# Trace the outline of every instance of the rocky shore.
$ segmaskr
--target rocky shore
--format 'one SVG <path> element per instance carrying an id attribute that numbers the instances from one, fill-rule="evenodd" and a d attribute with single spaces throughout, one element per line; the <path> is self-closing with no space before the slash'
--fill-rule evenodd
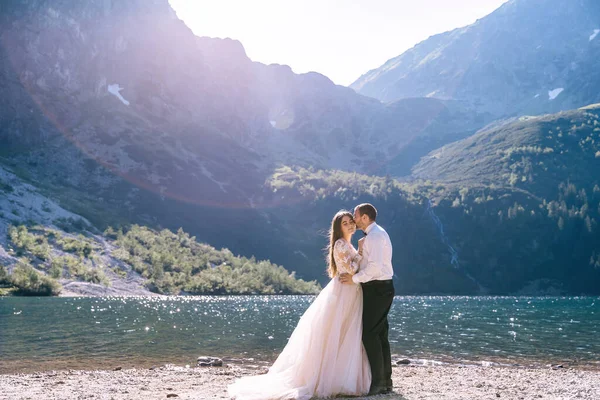
<path id="1" fill-rule="evenodd" d="M 124 369 L 84 371 L 74 370 L 45 372 L 26 374 L 10 374 L 0 375 L 0 399 L 109 399 L 113 400 L 130 399 L 228 399 L 227 386 L 237 378 L 243 376 L 264 373 L 264 368 L 225 364 L 221 367 L 185 367 L 170 365 L 148 369 Z M 600 399 L 600 371 L 583 370 L 566 368 L 542 368 L 538 369 L 494 367 L 432 366 L 400 365 L 393 369 L 394 394 L 375 396 L 368 399 L 401 399 L 405 400 L 422 399 L 434 400 L 499 399 L 553 399 Z"/>

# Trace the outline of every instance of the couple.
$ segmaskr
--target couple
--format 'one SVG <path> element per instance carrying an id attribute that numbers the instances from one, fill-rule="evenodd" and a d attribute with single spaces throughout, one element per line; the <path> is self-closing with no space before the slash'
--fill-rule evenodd
<path id="1" fill-rule="evenodd" d="M 388 315 L 394 296 L 391 241 L 385 230 L 376 224 L 377 210 L 370 204 L 365 203 L 354 208 L 354 215 L 347 211 L 339 211 L 332 219 L 327 259 L 329 275 L 332 279 L 316 298 L 301 318 L 283 350 L 267 374 L 241 378 L 229 387 L 229 394 L 237 400 L 308 399 L 314 397 L 328 397 L 338 395 L 359 395 L 388 393 L 392 391 L 390 348 L 388 338 Z M 358 251 L 351 245 L 351 238 L 358 227 L 367 235 L 358 241 Z"/>

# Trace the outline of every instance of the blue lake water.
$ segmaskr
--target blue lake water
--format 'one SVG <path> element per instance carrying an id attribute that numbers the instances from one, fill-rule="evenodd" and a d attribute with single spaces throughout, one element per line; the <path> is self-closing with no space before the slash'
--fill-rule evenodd
<path id="1" fill-rule="evenodd" d="M 299 318 L 313 300 L 314 296 L 201 296 L 197 297 L 144 298 L 40 298 L 12 297 L 0 298 L 0 373 L 56 369 L 87 369 L 161 365 L 167 363 L 193 366 L 198 355 L 210 355 L 259 363 L 270 363 L 285 345 Z M 447 297 L 397 296 L 389 316 L 392 353 L 417 363 L 443 362 L 485 365 L 491 363 L 541 366 L 553 363 L 564 363 L 575 366 L 600 368 L 600 297 Z"/>

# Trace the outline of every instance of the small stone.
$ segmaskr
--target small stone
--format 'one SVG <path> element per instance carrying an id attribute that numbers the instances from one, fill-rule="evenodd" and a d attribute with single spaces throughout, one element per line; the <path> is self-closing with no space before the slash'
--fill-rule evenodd
<path id="1" fill-rule="evenodd" d="M 410 360 L 408 359 L 401 359 L 396 361 L 396 365 L 408 365 L 410 364 Z"/>
<path id="2" fill-rule="evenodd" d="M 171 393 L 169 394 L 167 394 L 167 398 L 172 398 L 179 397 L 177 394 Z"/>
<path id="3" fill-rule="evenodd" d="M 499 393 L 496 393 L 496 397 L 498 398 L 501 397 Z"/>
<path id="4" fill-rule="evenodd" d="M 220 358 L 208 356 L 199 356 L 197 360 L 197 365 L 203 367 L 221 367 L 223 366 L 223 362 Z"/>
<path id="5" fill-rule="evenodd" d="M 120 366 L 115 368 L 114 367 L 114 371 L 118 371 L 122 370 L 122 367 Z"/>

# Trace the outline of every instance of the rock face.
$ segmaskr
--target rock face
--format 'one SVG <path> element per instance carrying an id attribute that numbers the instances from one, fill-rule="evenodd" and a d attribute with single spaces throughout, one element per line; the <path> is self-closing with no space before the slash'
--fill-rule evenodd
<path id="1" fill-rule="evenodd" d="M 483 112 L 488 112 L 497 117 L 516 115 L 548 113 L 579 107 L 600 101 L 600 71 L 594 66 L 600 55 L 600 3 L 594 0 L 511 0 L 491 14 L 469 26 L 433 36 L 376 69 L 368 72 L 351 85 L 357 92 L 387 102 L 410 97 L 430 97 L 455 100 Z"/>
<path id="2" fill-rule="evenodd" d="M 243 81 L 243 64 L 251 64 L 239 43 L 225 41 L 218 58 L 210 53 L 211 43 L 196 38 L 175 15 L 166 0 L 146 2 L 133 0 L 124 2 L 99 1 L 82 3 L 34 1 L 7 3 L 2 7 L 0 38 L 1 65 L 0 85 L 3 89 L 0 142 L 13 156 L 20 151 L 28 151 L 29 158 L 42 163 L 57 163 L 50 173 L 60 174 L 65 168 L 71 170 L 66 179 L 71 183 L 107 187 L 119 177 L 162 195 L 172 194 L 180 198 L 192 199 L 201 195 L 208 201 L 215 201 L 223 191 L 242 191 L 244 182 L 254 183 L 256 165 L 239 166 L 256 156 L 247 148 L 253 135 L 260 136 L 261 127 L 243 123 L 244 116 L 256 114 L 254 102 L 232 104 L 231 98 L 243 99 L 246 88 L 234 84 L 222 85 L 231 73 Z M 242 175 L 241 170 L 249 173 L 233 188 L 224 176 Z M 92 170 L 97 166 L 103 167 L 108 174 Z M 210 71 L 215 69 L 221 76 L 217 79 Z M 210 64 L 207 57 L 217 58 Z"/>
<path id="3" fill-rule="evenodd" d="M 456 104 L 432 100 L 410 100 L 390 106 L 356 94 L 350 89 L 334 85 L 329 79 L 316 73 L 294 75 L 288 66 L 257 64 L 248 59 L 241 44 L 235 41 L 196 37 L 175 15 L 167 0 L 114 2 L 102 1 L 80 3 L 33 1 L 3 3 L 0 13 L 0 87 L 6 95 L 0 100 L 0 144 L 13 154 L 26 150 L 29 162 L 46 162 L 55 166 L 51 171 L 57 176 L 61 164 L 71 172 L 61 177 L 76 185 L 91 184 L 96 187 L 109 187 L 119 177 L 160 195 L 192 202 L 201 197 L 203 203 L 221 203 L 224 198 L 247 202 L 275 165 L 281 163 L 372 172 L 399 155 L 405 146 L 421 136 L 433 136 L 437 145 L 470 134 L 490 118 L 465 111 Z M 98 164 L 102 169 L 91 172 Z"/>

